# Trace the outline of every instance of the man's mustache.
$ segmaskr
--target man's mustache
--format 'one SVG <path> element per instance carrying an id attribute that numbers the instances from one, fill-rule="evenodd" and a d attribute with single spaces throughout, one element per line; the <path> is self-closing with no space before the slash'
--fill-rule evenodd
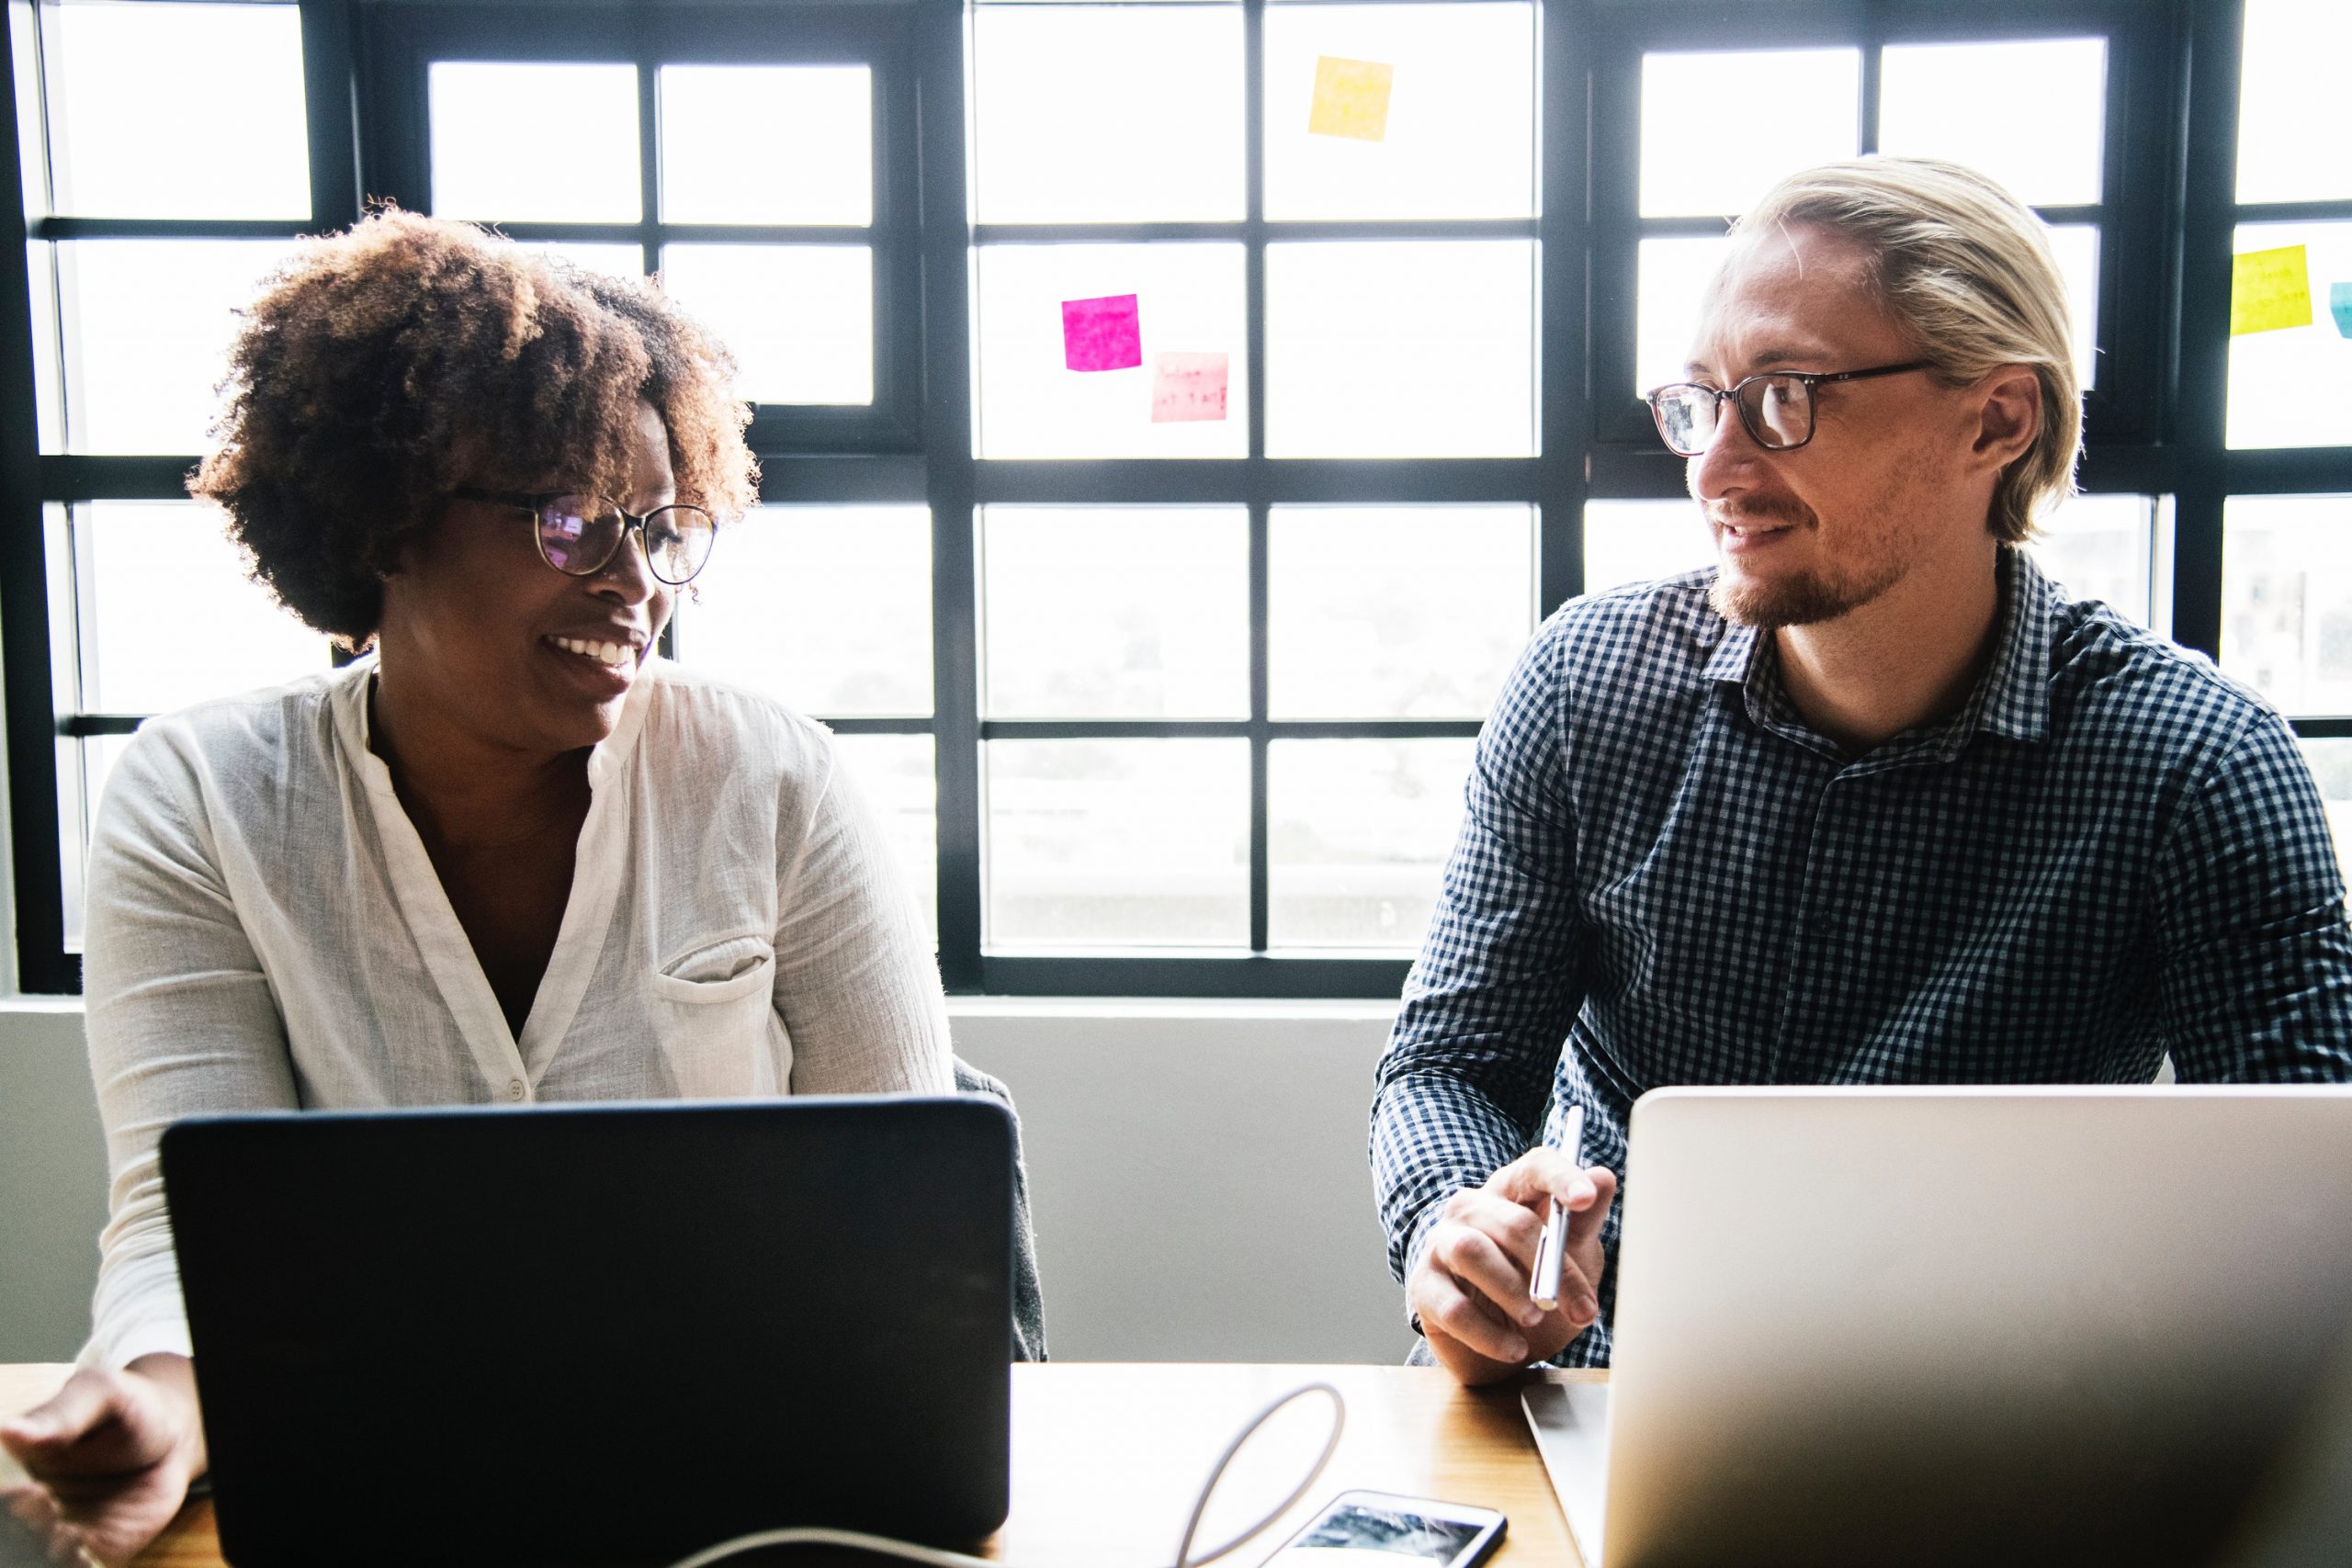
<path id="1" fill-rule="evenodd" d="M 1705 504 L 1704 511 L 1708 521 L 1714 525 L 1744 526 L 1758 523 L 1804 524 L 1811 519 L 1810 509 L 1792 497 L 1764 496 L 1732 506 L 1713 502 Z"/>

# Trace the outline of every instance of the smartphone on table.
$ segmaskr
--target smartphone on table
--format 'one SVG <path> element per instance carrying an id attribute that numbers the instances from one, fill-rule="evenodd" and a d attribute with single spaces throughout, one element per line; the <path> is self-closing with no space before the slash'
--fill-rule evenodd
<path id="1" fill-rule="evenodd" d="M 1339 1495 L 1311 1521 L 1265 1562 L 1264 1568 L 1472 1568 L 1491 1554 L 1507 1529 L 1505 1515 L 1491 1509 L 1363 1490 L 1351 1490 Z"/>

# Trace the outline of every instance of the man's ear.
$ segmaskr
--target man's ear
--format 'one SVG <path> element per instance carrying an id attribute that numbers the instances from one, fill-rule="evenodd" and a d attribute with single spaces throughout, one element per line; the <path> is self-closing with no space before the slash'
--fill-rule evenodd
<path id="1" fill-rule="evenodd" d="M 2041 386 L 2037 374 L 2029 365 L 1996 366 L 1972 389 L 1978 412 L 1978 428 L 1972 448 L 1973 455 L 1996 468 L 2005 468 L 2030 450 L 2039 435 L 2041 419 Z"/>

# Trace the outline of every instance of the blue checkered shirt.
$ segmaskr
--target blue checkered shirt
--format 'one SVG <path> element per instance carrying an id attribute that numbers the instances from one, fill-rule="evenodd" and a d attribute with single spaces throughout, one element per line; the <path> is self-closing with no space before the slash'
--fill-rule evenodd
<path id="1" fill-rule="evenodd" d="M 1569 602 L 1546 622 L 1520 661 L 1483 731 L 1440 902 L 1377 1074 L 1370 1152 L 1392 1270 L 1405 1279 L 1442 1205 L 1585 1108 L 1588 1158 L 1625 1175 L 1627 1116 L 1639 1095 L 1658 1085 L 2146 1082 L 2168 1052 L 2183 1081 L 2342 1081 L 2352 1077 L 2352 937 L 2324 807 L 2290 728 L 2271 708 L 2203 660 L 2049 583 L 2022 551 L 2004 550 L 1995 657 L 1962 708 L 1854 757 L 1805 724 L 1784 692 L 1771 638 L 1724 622 L 1706 600 L 1712 570 Z M 1558 1358 L 1566 1366 L 1608 1364 L 1618 1228 L 1611 1214 L 1600 1320 Z"/>

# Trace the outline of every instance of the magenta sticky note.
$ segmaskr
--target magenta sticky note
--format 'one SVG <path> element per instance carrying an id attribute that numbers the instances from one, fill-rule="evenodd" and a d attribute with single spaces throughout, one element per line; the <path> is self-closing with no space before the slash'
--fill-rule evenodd
<path id="1" fill-rule="evenodd" d="M 1154 355 L 1151 422 L 1223 421 L 1227 419 L 1229 356 L 1224 353 L 1164 353 Z"/>
<path id="2" fill-rule="evenodd" d="M 1065 363 L 1069 370 L 1085 372 L 1114 370 L 1140 367 L 1142 358 L 1137 295 L 1131 294 L 1062 301 Z"/>

